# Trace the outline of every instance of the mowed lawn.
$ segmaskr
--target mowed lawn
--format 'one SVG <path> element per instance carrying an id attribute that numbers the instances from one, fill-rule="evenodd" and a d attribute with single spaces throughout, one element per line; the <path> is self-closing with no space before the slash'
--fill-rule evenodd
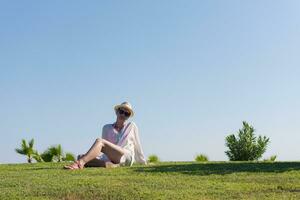
<path id="1" fill-rule="evenodd" d="M 111 169 L 97 168 L 85 168 L 84 170 L 72 171 L 61 169 L 65 163 L 10 164 L 4 164 L 0 165 L 0 199 L 109 199 L 220 199 L 300 199 L 300 162 L 277 162 L 273 163 L 261 162 L 209 162 L 205 163 L 185 162 L 163 162 L 158 164 L 145 166 L 134 165 L 133 167 L 123 167 Z"/>

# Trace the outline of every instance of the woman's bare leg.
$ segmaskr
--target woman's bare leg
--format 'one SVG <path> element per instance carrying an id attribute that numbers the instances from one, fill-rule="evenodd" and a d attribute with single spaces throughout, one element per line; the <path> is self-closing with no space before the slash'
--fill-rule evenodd
<path id="1" fill-rule="evenodd" d="M 93 160 L 94 161 L 99 163 L 97 164 L 101 164 L 97 161 L 95 161 L 95 158 L 101 154 L 101 152 L 106 154 L 106 155 L 112 162 L 116 164 L 120 162 L 120 158 L 124 155 L 125 151 L 120 147 L 104 139 L 98 138 L 94 143 L 87 153 L 82 157 L 78 160 L 81 164 L 83 166 Z"/>
<path id="2" fill-rule="evenodd" d="M 109 161 L 106 161 L 95 158 L 84 165 L 86 167 L 97 167 L 112 168 L 118 167 L 120 166 L 119 164 L 115 164 Z M 78 160 L 84 156 L 84 154 L 80 155 L 78 155 L 77 160 Z"/>
<path id="3" fill-rule="evenodd" d="M 106 167 L 106 161 L 95 158 L 95 159 L 92 160 L 88 162 L 83 166 L 87 167 Z M 84 155 L 85 154 L 80 154 L 82 155 L 78 155 L 77 160 L 81 159 Z"/>

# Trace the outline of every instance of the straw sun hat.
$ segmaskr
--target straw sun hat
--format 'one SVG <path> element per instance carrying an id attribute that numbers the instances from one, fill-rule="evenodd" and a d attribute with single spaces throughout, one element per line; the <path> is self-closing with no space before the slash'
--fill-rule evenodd
<path id="1" fill-rule="evenodd" d="M 130 103 L 128 102 L 123 102 L 122 104 L 118 105 L 117 104 L 114 108 L 117 113 L 117 110 L 120 108 L 124 108 L 126 110 L 130 111 L 131 115 L 129 116 L 132 117 L 134 116 L 134 112 Z"/>

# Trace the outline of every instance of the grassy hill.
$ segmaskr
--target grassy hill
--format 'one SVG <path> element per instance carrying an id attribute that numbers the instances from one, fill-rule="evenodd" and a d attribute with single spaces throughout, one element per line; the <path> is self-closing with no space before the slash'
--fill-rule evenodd
<path id="1" fill-rule="evenodd" d="M 78 171 L 69 171 L 61 169 L 64 163 L 11 164 L 0 165 L 0 199 L 101 199 L 300 199 L 300 162 L 277 162 L 273 163 L 241 162 L 210 162 L 206 163 L 182 162 L 164 162 L 154 165 L 146 166 L 141 166 L 135 165 L 131 168 L 125 167 L 110 169 L 98 168 L 88 168 Z"/>

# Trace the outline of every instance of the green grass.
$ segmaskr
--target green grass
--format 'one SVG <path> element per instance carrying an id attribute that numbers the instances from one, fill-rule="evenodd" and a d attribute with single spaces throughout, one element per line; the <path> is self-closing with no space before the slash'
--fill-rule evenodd
<path id="1" fill-rule="evenodd" d="M 88 168 L 78 171 L 69 171 L 61 169 L 64 163 L 13 164 L 0 165 L 0 199 L 101 199 L 212 199 L 300 199 L 300 162 L 276 162 L 272 163 L 254 162 L 209 162 L 205 163 L 185 162 L 166 162 L 148 166 L 141 166 L 135 165 L 131 168 L 125 167 L 111 169 L 97 168 Z"/>

